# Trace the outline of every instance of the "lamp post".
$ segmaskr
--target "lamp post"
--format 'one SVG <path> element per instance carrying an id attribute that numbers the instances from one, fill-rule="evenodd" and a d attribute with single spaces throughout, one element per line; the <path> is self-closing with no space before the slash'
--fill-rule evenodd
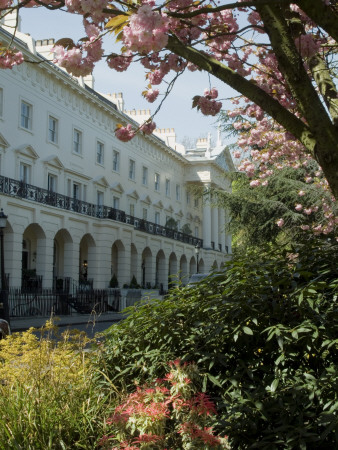
<path id="1" fill-rule="evenodd" d="M 6 279 L 5 275 L 4 258 L 4 233 L 3 231 L 6 226 L 7 222 L 7 217 L 4 213 L 1 207 L 0 216 L 0 239 L 1 251 L 0 255 L 1 273 L 1 278 L 0 309 L 2 312 L 3 318 L 9 322 L 8 298 L 7 293 Z"/>
<path id="2" fill-rule="evenodd" d="M 199 273 L 199 258 L 200 246 L 199 242 L 198 242 L 195 247 L 195 250 L 197 262 L 196 269 L 197 269 L 196 273 Z"/>

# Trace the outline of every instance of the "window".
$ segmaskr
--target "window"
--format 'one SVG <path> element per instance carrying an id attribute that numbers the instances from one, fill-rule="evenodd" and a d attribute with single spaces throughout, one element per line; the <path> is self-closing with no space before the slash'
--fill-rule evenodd
<path id="1" fill-rule="evenodd" d="M 58 120 L 55 118 L 51 116 L 49 116 L 48 123 L 48 140 L 53 143 L 57 143 L 58 139 Z"/>
<path id="2" fill-rule="evenodd" d="M 103 206 L 104 200 L 104 193 L 101 191 L 97 191 L 97 205 L 99 206 Z"/>
<path id="3" fill-rule="evenodd" d="M 142 184 L 146 186 L 148 185 L 148 168 L 143 166 L 142 173 Z"/>
<path id="4" fill-rule="evenodd" d="M 198 237 L 199 233 L 198 230 L 199 232 L 198 227 L 195 227 L 195 237 L 198 238 L 199 236 Z"/>
<path id="5" fill-rule="evenodd" d="M 186 202 L 189 206 L 190 204 L 190 192 L 186 192 Z"/>
<path id="6" fill-rule="evenodd" d="M 194 207 L 196 207 L 196 209 L 199 205 L 199 203 L 198 198 L 195 198 L 194 201 Z"/>
<path id="7" fill-rule="evenodd" d="M 101 165 L 105 164 L 104 163 L 104 144 L 101 142 L 97 141 L 96 148 L 96 162 Z"/>
<path id="8" fill-rule="evenodd" d="M 148 211 L 147 208 L 143 208 L 142 215 L 143 220 L 147 220 Z"/>
<path id="9" fill-rule="evenodd" d="M 170 181 L 171 180 L 167 179 L 165 181 L 165 190 L 166 196 L 170 196 Z"/>
<path id="10" fill-rule="evenodd" d="M 160 175 L 157 173 L 155 173 L 154 183 L 155 185 L 155 190 L 158 191 L 160 190 Z"/>
<path id="11" fill-rule="evenodd" d="M 54 175 L 49 173 L 48 176 L 48 190 L 51 192 L 56 192 L 57 188 L 57 177 Z"/>
<path id="12" fill-rule="evenodd" d="M 33 129 L 32 128 L 32 105 L 29 104 L 23 101 L 21 103 L 21 121 L 20 123 L 22 128 L 29 130 Z"/>
<path id="13" fill-rule="evenodd" d="M 135 206 L 134 204 L 130 204 L 130 215 L 134 217 L 135 215 Z"/>
<path id="14" fill-rule="evenodd" d="M 131 159 L 129 161 L 129 179 L 134 180 L 135 180 L 135 161 Z"/>
<path id="15" fill-rule="evenodd" d="M 0 88 L 0 117 L 4 116 L 3 115 L 3 90 L 4 89 Z"/>
<path id="16" fill-rule="evenodd" d="M 113 151 L 113 171 L 118 172 L 119 172 L 120 168 L 120 153 L 117 151 Z"/>
<path id="17" fill-rule="evenodd" d="M 72 195 L 73 199 L 79 200 L 80 198 L 80 185 L 76 183 L 73 183 Z"/>
<path id="18" fill-rule="evenodd" d="M 177 230 L 180 230 L 181 228 L 181 221 L 179 220 L 176 221 L 177 226 Z"/>
<path id="19" fill-rule="evenodd" d="M 81 154 L 82 150 L 82 132 L 76 129 L 74 129 L 73 134 L 73 151 L 74 153 Z"/>
<path id="20" fill-rule="evenodd" d="M 24 183 L 30 183 L 31 169 L 32 168 L 28 165 L 23 163 L 20 163 L 20 181 Z"/>
<path id="21" fill-rule="evenodd" d="M 176 200 L 179 201 L 181 200 L 181 186 L 178 184 L 176 184 Z"/>
<path id="22" fill-rule="evenodd" d="M 121 200 L 117 197 L 113 197 L 113 208 L 115 209 L 119 209 L 119 200 Z"/>
<path id="23" fill-rule="evenodd" d="M 155 224 L 159 225 L 160 223 L 160 214 L 159 212 L 155 212 Z"/>

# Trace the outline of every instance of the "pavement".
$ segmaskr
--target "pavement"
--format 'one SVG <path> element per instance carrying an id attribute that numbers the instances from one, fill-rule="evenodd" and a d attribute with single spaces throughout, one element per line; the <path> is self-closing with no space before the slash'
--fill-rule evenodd
<path id="1" fill-rule="evenodd" d="M 95 324 L 100 324 L 107 323 L 107 329 L 110 323 L 115 323 L 123 319 L 124 315 L 119 312 L 114 313 L 110 312 L 109 313 L 95 314 L 76 314 L 64 316 L 54 316 L 53 318 L 58 327 L 75 327 L 78 325 L 88 325 L 95 326 Z M 11 331 L 13 332 L 24 331 L 32 327 L 35 328 L 41 328 L 51 317 L 22 317 L 18 318 L 11 318 L 10 321 Z"/>

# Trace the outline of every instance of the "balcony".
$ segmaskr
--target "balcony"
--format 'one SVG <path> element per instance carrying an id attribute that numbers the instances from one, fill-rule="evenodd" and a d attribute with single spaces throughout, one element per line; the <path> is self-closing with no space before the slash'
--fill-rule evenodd
<path id="1" fill-rule="evenodd" d="M 102 205 L 97 205 L 76 199 L 32 185 L 0 175 L 0 194 L 4 194 L 10 196 L 65 210 L 96 218 L 101 220 L 108 219 L 133 226 L 137 230 L 146 233 L 161 236 L 195 246 L 203 247 L 203 240 L 181 232 L 133 216 L 127 215 L 124 211 Z"/>

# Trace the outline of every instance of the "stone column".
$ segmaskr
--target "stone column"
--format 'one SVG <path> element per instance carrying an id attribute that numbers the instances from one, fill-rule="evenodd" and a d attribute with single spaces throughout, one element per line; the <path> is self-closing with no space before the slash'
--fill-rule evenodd
<path id="1" fill-rule="evenodd" d="M 220 208 L 219 211 L 219 241 L 221 244 L 222 248 L 222 252 L 225 253 L 226 251 L 225 245 L 226 247 L 227 243 L 226 245 L 226 239 L 225 220 L 225 210 Z"/>
<path id="2" fill-rule="evenodd" d="M 94 279 L 95 288 L 100 289 L 106 289 L 109 285 L 110 280 L 112 276 L 111 271 L 111 246 L 106 243 L 110 243 L 108 234 L 101 232 L 98 236 L 96 244 L 95 261 L 91 261 L 93 269 L 90 278 Z M 88 267 L 90 267 L 89 260 L 88 262 Z M 90 255 L 87 256 L 90 257 Z"/>
<path id="3" fill-rule="evenodd" d="M 9 286 L 18 288 L 21 287 L 22 269 L 22 252 L 23 230 L 23 226 L 17 229 L 13 229 L 13 232 L 6 232 L 6 228 L 4 231 L 4 247 L 5 273 L 9 275 Z"/>
<path id="4" fill-rule="evenodd" d="M 218 245 L 219 241 L 218 236 L 219 231 L 218 224 L 218 212 L 219 212 L 217 207 L 213 207 L 211 211 L 212 213 L 212 228 L 211 241 L 215 242 L 214 243 L 214 249 L 218 251 Z"/>
<path id="5" fill-rule="evenodd" d="M 118 272 L 117 276 L 118 278 L 119 286 L 123 287 L 124 283 L 129 285 L 131 280 L 130 269 L 130 245 L 122 250 L 118 249 Z"/>
<path id="6" fill-rule="evenodd" d="M 41 237 L 37 238 L 36 245 L 37 245 L 36 250 L 36 274 L 42 276 L 42 284 L 43 288 L 52 288 L 53 284 L 53 271 L 54 237 L 54 232 L 47 232 L 45 237 Z"/>
<path id="7" fill-rule="evenodd" d="M 211 246 L 211 209 L 209 199 L 205 200 L 204 199 L 203 208 L 203 247 L 207 249 L 212 247 Z M 204 187 L 209 188 L 209 184 Z"/>

